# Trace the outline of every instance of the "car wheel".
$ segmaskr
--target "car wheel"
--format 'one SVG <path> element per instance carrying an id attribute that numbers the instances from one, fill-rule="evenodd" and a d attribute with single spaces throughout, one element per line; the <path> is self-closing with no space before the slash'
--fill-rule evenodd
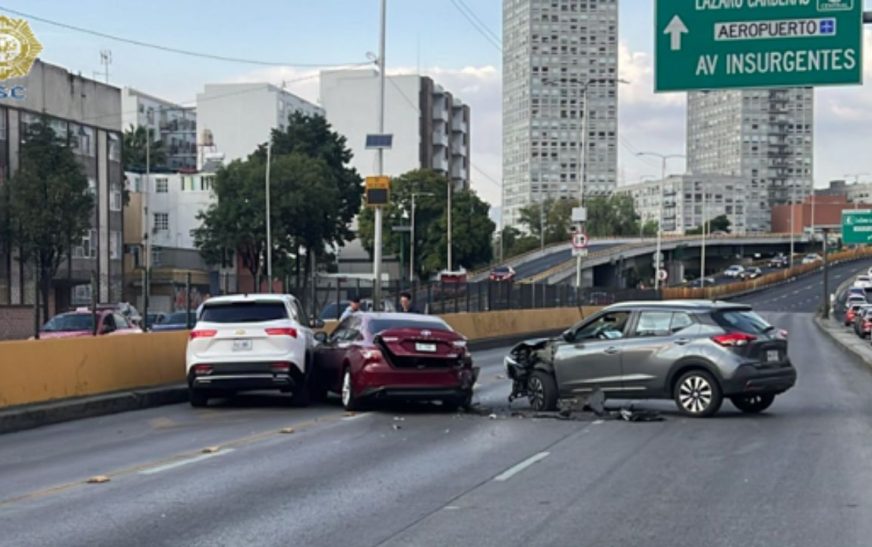
<path id="1" fill-rule="evenodd" d="M 350 368 L 346 368 L 343 375 L 341 390 L 341 399 L 343 407 L 348 411 L 352 411 L 360 409 L 360 403 L 354 393 L 353 384 L 353 378 Z"/>
<path id="2" fill-rule="evenodd" d="M 201 390 L 189 389 L 189 401 L 191 406 L 195 408 L 199 408 L 206 407 L 208 404 L 209 396 L 208 392 Z"/>
<path id="3" fill-rule="evenodd" d="M 735 396 L 730 398 L 731 402 L 736 408 L 744 413 L 759 413 L 769 408 L 774 401 L 775 395 L 771 394 L 754 394 L 756 395 Z"/>
<path id="4" fill-rule="evenodd" d="M 466 391 L 463 395 L 455 399 L 450 399 L 442 401 L 442 405 L 448 412 L 455 412 L 461 409 L 466 411 L 470 409 L 472 405 L 473 393 L 471 389 Z"/>
<path id="5" fill-rule="evenodd" d="M 674 400 L 682 414 L 692 417 L 709 417 L 715 414 L 721 407 L 723 398 L 719 385 L 711 374 L 703 370 L 693 370 L 685 373 L 680 377 L 674 388 Z"/>
<path id="6" fill-rule="evenodd" d="M 551 374 L 537 370 L 530 377 L 527 382 L 528 399 L 532 408 L 537 411 L 551 411 L 556 410 L 558 397 L 555 380 Z"/>

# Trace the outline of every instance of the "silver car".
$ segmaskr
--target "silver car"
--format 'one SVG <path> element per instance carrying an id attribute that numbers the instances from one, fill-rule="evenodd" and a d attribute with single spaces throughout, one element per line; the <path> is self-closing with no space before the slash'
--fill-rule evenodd
<path id="1" fill-rule="evenodd" d="M 514 347 L 505 362 L 508 375 L 513 381 L 511 400 L 526 396 L 535 410 L 555 410 L 559 399 L 583 396 L 599 389 L 610 399 L 673 399 L 683 414 L 695 417 L 707 417 L 716 413 L 726 397 L 742 412 L 760 413 L 771 405 L 775 397 L 794 386 L 797 374 L 788 357 L 787 333 L 770 325 L 748 306 L 723 302 L 703 301 L 626 302 L 611 306 L 573 326 L 557 338 L 524 342 Z"/>

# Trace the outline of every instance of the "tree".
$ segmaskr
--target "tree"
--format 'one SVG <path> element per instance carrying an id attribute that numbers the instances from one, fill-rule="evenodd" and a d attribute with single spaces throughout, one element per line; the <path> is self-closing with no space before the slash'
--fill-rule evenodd
<path id="1" fill-rule="evenodd" d="M 726 215 L 720 215 L 707 222 L 706 233 L 710 234 L 714 232 L 729 232 L 732 224 Z M 698 226 L 686 231 L 686 235 L 702 235 L 702 228 Z"/>
<path id="2" fill-rule="evenodd" d="M 89 190 L 87 177 L 72 151 L 68 142 L 59 138 L 44 119 L 28 127 L 25 142 L 21 145 L 19 169 L 10 180 L 6 189 L 8 202 L 7 216 L 11 246 L 19 249 L 21 261 L 32 263 L 36 270 L 42 302 L 43 318 L 48 318 L 51 283 L 62 262 L 72 248 L 73 242 L 81 239 L 89 228 L 95 201 Z"/>
<path id="3" fill-rule="evenodd" d="M 383 247 L 386 253 L 400 254 L 403 241 L 408 245 L 408 238 L 391 231 L 390 226 L 409 225 L 412 193 L 419 194 L 416 199 L 416 227 L 415 231 L 416 271 L 421 279 L 426 279 L 447 267 L 447 196 L 449 181 L 446 177 L 431 170 L 423 169 L 408 172 L 391 180 L 391 205 L 384 210 L 383 221 L 385 225 Z M 488 216 L 489 206 L 470 189 L 453 192 L 452 209 L 453 241 L 452 258 L 454 267 L 462 266 L 468 269 L 487 264 L 493 256 L 491 242 L 495 226 Z M 374 231 L 374 211 L 366 208 L 359 216 L 359 235 L 365 247 L 372 256 Z"/>
<path id="4" fill-rule="evenodd" d="M 659 228 L 659 223 L 655 220 L 649 220 L 643 224 L 642 228 L 642 232 L 644 237 L 654 237 L 657 235 Z"/>
<path id="5" fill-rule="evenodd" d="M 357 172 L 345 165 L 352 155 L 345 145 L 345 139 L 332 131 L 322 116 L 311 117 L 295 114 L 289 118 L 290 123 L 285 131 L 273 131 L 270 182 L 271 255 L 274 264 L 287 267 L 287 256 L 299 256 L 304 248 L 309 256 L 324 254 L 328 246 L 341 245 L 353 236 L 347 227 L 359 209 L 362 190 Z M 205 260 L 212 264 L 219 263 L 235 252 L 255 279 L 259 278 L 266 255 L 265 175 L 266 169 L 266 145 L 262 145 L 245 160 L 237 160 L 217 173 L 213 188 L 217 202 L 198 217 L 202 223 L 201 227 L 193 231 L 195 242 Z M 310 261 L 305 262 L 305 271 L 310 272 Z"/>
<path id="6" fill-rule="evenodd" d="M 617 194 L 606 197 L 594 197 L 586 201 L 588 216 L 587 229 L 589 236 L 594 237 L 638 236 L 640 217 L 635 211 L 633 200 L 631 196 L 624 194 Z"/>
<path id="7" fill-rule="evenodd" d="M 556 200 L 548 198 L 543 202 L 530 204 L 520 210 L 519 219 L 520 223 L 525 226 L 531 238 L 537 242 L 541 242 L 542 229 L 541 225 L 544 216 L 544 224 L 545 236 L 544 241 L 545 245 L 569 241 L 572 225 L 571 217 L 572 209 L 579 206 L 575 199 L 560 199 Z"/>
<path id="8" fill-rule="evenodd" d="M 123 161 L 124 170 L 141 173 L 146 172 L 147 162 L 152 170 L 166 167 L 167 157 L 163 142 L 159 138 L 155 138 L 152 130 L 148 129 L 148 134 L 151 138 L 151 143 L 147 151 L 147 131 L 145 127 L 132 125 L 123 133 L 123 146 L 124 150 Z"/>

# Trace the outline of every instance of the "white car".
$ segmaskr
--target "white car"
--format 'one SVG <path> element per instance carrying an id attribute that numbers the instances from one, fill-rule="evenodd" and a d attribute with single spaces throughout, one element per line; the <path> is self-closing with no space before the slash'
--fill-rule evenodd
<path id="1" fill-rule="evenodd" d="M 854 287 L 865 289 L 872 289 L 872 278 L 868 275 L 859 275 L 855 280 L 853 284 Z"/>
<path id="2" fill-rule="evenodd" d="M 802 258 L 802 264 L 812 264 L 823 260 L 821 256 L 817 254 L 809 254 Z"/>
<path id="3" fill-rule="evenodd" d="M 867 272 L 867 273 L 871 279 L 872 277 L 872 268 L 871 266 Z"/>
<path id="4" fill-rule="evenodd" d="M 723 275 L 726 277 L 734 278 L 738 278 L 744 273 L 745 269 L 742 265 L 733 265 L 726 269 Z"/>
<path id="5" fill-rule="evenodd" d="M 314 336 L 299 301 L 291 295 L 252 294 L 214 297 L 205 302 L 199 311 L 198 320 L 190 334 L 186 352 L 186 370 L 191 405 L 195 407 L 207 406 L 209 398 L 223 396 L 241 391 L 275 389 L 293 394 L 294 402 L 300 406 L 308 405 L 312 366 L 312 350 L 314 346 Z"/>

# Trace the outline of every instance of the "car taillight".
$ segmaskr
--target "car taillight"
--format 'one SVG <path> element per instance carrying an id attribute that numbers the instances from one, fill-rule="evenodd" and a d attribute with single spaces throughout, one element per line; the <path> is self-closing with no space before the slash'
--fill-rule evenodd
<path id="1" fill-rule="evenodd" d="M 467 341 L 465 340 L 455 340 L 452 345 L 456 348 L 464 348 L 464 350 L 467 346 Z"/>
<path id="2" fill-rule="evenodd" d="M 365 349 L 361 351 L 361 355 L 365 362 L 376 362 L 381 361 L 383 357 L 381 351 L 377 349 Z"/>
<path id="3" fill-rule="evenodd" d="M 204 364 L 200 364 L 193 367 L 195 375 L 210 375 L 213 371 L 213 366 Z"/>
<path id="4" fill-rule="evenodd" d="M 284 362 L 278 362 L 270 365 L 270 370 L 274 373 L 288 373 L 290 370 L 290 363 Z"/>
<path id="5" fill-rule="evenodd" d="M 747 345 L 757 339 L 755 336 L 744 333 L 727 333 L 729 334 L 720 335 L 712 337 L 712 340 L 722 346 L 727 347 L 742 347 Z"/>
<path id="6" fill-rule="evenodd" d="M 788 338 L 788 334 L 789 334 L 787 330 L 781 329 L 779 332 L 780 337 L 786 340 Z"/>
<path id="7" fill-rule="evenodd" d="M 217 330 L 209 330 L 203 329 L 205 330 L 194 330 L 190 332 L 189 337 L 191 340 L 199 338 L 209 338 L 213 337 L 217 334 Z"/>
<path id="8" fill-rule="evenodd" d="M 272 336 L 288 336 L 293 338 L 297 338 L 297 329 L 289 327 L 283 327 L 279 328 L 266 328 L 265 331 L 267 335 Z"/>

